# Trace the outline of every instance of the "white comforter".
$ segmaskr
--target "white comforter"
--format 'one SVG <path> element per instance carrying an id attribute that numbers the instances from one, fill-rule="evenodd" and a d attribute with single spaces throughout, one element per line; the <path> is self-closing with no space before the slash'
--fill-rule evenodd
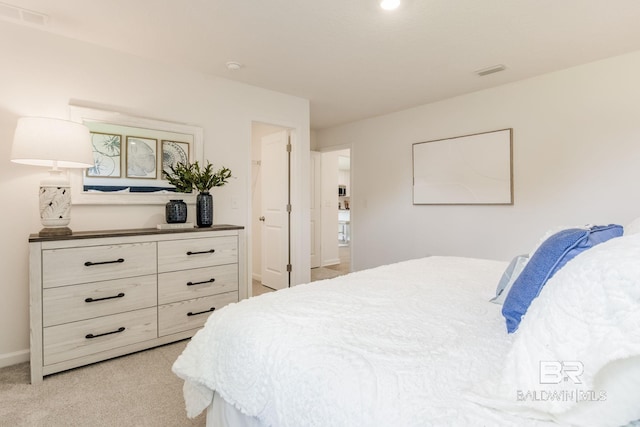
<path id="1" fill-rule="evenodd" d="M 502 262 L 450 257 L 428 257 L 367 270 L 330 280 L 315 282 L 245 300 L 216 311 L 192 340 L 173 366 L 174 372 L 185 380 L 184 392 L 189 416 L 195 416 L 209 405 L 215 391 L 246 415 L 257 417 L 266 426 L 349 426 L 542 425 L 542 422 L 509 415 L 475 404 L 461 396 L 478 380 L 499 373 L 502 358 L 510 348 L 511 338 L 507 334 L 499 306 L 488 302 L 506 265 Z"/>
<path id="2" fill-rule="evenodd" d="M 637 419 L 634 425 L 640 424 L 640 233 L 612 239 L 578 255 L 551 278 L 531 305 L 523 318 L 511 348 L 504 359 L 502 376 L 489 378 L 476 389 L 477 394 L 487 389 L 477 401 L 504 411 L 523 413 L 529 411 L 529 415 L 580 426 L 620 426 Z M 542 361 L 547 365 L 561 361 L 565 364 L 559 378 L 557 368 L 545 369 L 547 377 L 542 381 Z M 524 398 L 516 399 L 516 390 Z"/>

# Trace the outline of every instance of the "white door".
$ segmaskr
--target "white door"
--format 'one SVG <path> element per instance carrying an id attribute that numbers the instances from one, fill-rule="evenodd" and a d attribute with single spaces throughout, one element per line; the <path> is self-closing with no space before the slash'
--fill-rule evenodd
<path id="1" fill-rule="evenodd" d="M 288 131 L 284 130 L 263 137 L 261 141 L 262 145 L 261 161 L 262 169 L 262 259 L 261 276 L 262 284 L 273 289 L 282 289 L 289 286 L 289 273 L 286 268 L 289 263 L 289 215 L 287 209 L 289 201 L 289 155 L 287 148 L 289 138 Z"/>
<path id="2" fill-rule="evenodd" d="M 321 160 L 322 156 L 320 152 L 311 151 L 310 168 L 310 218 L 311 225 L 310 234 L 310 256 L 311 254 L 310 264 L 311 268 L 321 267 L 321 242 L 322 238 L 321 231 Z"/>

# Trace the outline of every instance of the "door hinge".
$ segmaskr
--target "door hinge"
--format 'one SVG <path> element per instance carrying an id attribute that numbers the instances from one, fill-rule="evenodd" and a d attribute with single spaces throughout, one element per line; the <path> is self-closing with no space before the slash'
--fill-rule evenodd
<path id="1" fill-rule="evenodd" d="M 287 264 L 286 269 L 287 267 L 287 272 L 291 272 L 292 270 L 292 264 Z"/>
<path id="2" fill-rule="evenodd" d="M 292 206 L 291 204 L 287 204 L 286 209 L 288 213 L 291 213 L 292 211 Z"/>
<path id="3" fill-rule="evenodd" d="M 286 150 L 289 154 L 292 150 L 292 146 L 290 142 L 288 142 L 286 148 Z"/>

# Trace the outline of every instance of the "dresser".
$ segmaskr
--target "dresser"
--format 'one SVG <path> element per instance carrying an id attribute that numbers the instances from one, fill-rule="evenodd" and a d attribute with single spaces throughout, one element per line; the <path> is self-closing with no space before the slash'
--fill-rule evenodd
<path id="1" fill-rule="evenodd" d="M 201 327 L 212 312 L 226 305 L 247 297 L 248 286 L 245 272 L 244 227 L 229 225 L 217 225 L 210 228 L 170 230 L 145 229 L 78 232 L 68 236 L 48 237 L 30 236 L 30 297 L 31 383 L 39 383 L 46 375 L 191 337 Z"/>

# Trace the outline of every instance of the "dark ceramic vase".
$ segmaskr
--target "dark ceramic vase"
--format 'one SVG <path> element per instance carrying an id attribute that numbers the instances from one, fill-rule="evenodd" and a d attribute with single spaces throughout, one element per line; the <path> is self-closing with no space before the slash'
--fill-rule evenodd
<path id="1" fill-rule="evenodd" d="M 197 195 L 197 227 L 211 227 L 213 223 L 213 206 L 212 195 L 208 192 L 202 192 Z"/>
<path id="2" fill-rule="evenodd" d="M 187 218 L 187 204 L 182 200 L 170 200 L 166 205 L 165 211 L 166 217 L 166 222 L 170 224 L 175 223 L 185 223 Z"/>

